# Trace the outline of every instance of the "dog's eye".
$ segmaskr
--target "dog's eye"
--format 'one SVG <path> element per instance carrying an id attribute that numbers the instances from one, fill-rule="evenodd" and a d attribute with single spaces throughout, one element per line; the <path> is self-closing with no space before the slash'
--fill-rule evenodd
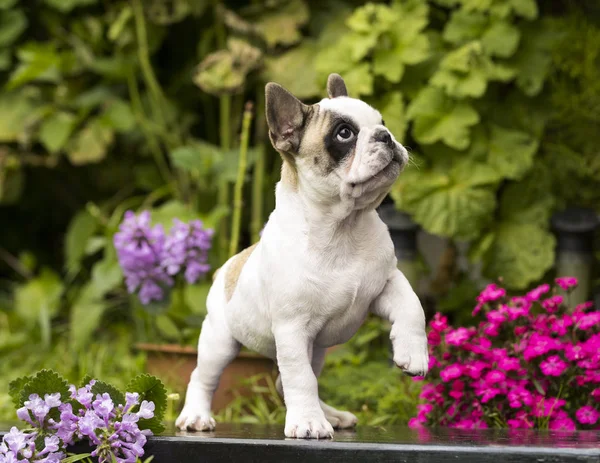
<path id="1" fill-rule="evenodd" d="M 337 129 L 336 134 L 336 139 L 340 142 L 346 142 L 351 141 L 354 137 L 355 135 L 353 131 L 350 127 L 346 125 L 342 125 L 341 127 Z"/>

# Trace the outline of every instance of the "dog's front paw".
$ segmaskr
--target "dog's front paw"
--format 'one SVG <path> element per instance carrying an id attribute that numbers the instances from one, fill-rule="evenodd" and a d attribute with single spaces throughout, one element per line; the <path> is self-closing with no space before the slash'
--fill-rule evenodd
<path id="1" fill-rule="evenodd" d="M 358 420 L 356 416 L 349 412 L 332 409 L 324 412 L 327 420 L 331 424 L 334 429 L 345 429 L 354 428 L 356 425 Z"/>
<path id="2" fill-rule="evenodd" d="M 410 376 L 424 376 L 428 373 L 429 359 L 427 340 L 425 334 L 421 335 L 398 334 L 393 341 L 394 359 L 396 365 Z"/>
<path id="3" fill-rule="evenodd" d="M 209 411 L 197 410 L 190 406 L 185 406 L 176 421 L 176 427 L 183 431 L 211 431 L 215 429 L 216 423 Z"/>
<path id="4" fill-rule="evenodd" d="M 327 420 L 322 412 L 318 413 L 306 414 L 305 413 L 297 415 L 288 413 L 286 419 L 285 432 L 285 436 L 290 438 L 313 439 L 332 438 L 334 433 L 333 427 Z"/>

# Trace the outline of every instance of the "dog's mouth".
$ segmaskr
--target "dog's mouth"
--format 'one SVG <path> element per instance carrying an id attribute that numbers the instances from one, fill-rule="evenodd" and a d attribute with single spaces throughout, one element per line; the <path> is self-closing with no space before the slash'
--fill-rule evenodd
<path id="1" fill-rule="evenodd" d="M 359 182 L 352 182 L 348 184 L 350 196 L 358 198 L 364 194 L 380 187 L 386 187 L 392 184 L 396 179 L 402 167 L 403 162 L 401 157 L 398 153 L 394 153 L 390 161 L 381 169 L 367 178 Z"/>

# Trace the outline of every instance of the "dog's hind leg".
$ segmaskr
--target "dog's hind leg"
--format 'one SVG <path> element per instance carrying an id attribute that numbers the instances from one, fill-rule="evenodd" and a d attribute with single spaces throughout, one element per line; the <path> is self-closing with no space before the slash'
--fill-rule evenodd
<path id="1" fill-rule="evenodd" d="M 217 387 L 223 370 L 237 355 L 241 345 L 232 337 L 226 324 L 222 313 L 209 313 L 203 323 L 198 345 L 198 363 L 192 374 L 187 389 L 184 408 L 176 421 L 176 426 L 181 430 L 204 431 L 212 431 L 215 427 L 215 422 L 211 415 L 211 405 L 213 394 Z M 222 309 L 218 306 L 217 311 Z"/>
<path id="2" fill-rule="evenodd" d="M 357 417 L 352 413 L 345 411 L 341 411 L 327 404 L 323 401 L 319 399 L 320 406 L 323 411 L 328 422 L 336 429 L 342 429 L 353 428 L 357 422 Z M 315 376 L 319 377 L 320 374 L 324 365 L 326 349 L 314 346 L 313 349 L 311 365 Z M 283 397 L 283 389 L 281 380 L 281 376 L 278 376 L 276 383 L 276 388 L 281 397 Z"/>

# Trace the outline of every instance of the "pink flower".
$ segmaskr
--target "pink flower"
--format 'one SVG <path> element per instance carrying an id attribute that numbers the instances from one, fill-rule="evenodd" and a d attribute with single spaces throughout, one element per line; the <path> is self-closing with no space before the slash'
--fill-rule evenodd
<path id="1" fill-rule="evenodd" d="M 550 288 L 548 284 L 544 284 L 529 292 L 525 295 L 525 299 L 529 301 L 530 302 L 538 301 L 542 294 L 547 293 L 550 289 Z"/>
<path id="2" fill-rule="evenodd" d="M 495 337 L 499 335 L 499 329 L 500 325 L 498 323 L 494 323 L 490 322 L 491 323 L 486 323 L 483 330 L 485 334 L 491 337 Z"/>
<path id="3" fill-rule="evenodd" d="M 577 324 L 577 328 L 583 330 L 587 330 L 593 327 L 597 327 L 600 323 L 600 312 L 592 312 L 582 316 L 579 320 Z"/>
<path id="4" fill-rule="evenodd" d="M 440 344 L 441 342 L 441 336 L 439 332 L 440 331 L 430 330 L 427 335 L 428 341 L 428 345 L 431 346 L 436 346 Z"/>
<path id="5" fill-rule="evenodd" d="M 555 279 L 556 284 L 558 284 L 563 290 L 567 290 L 573 287 L 576 287 L 578 283 L 577 278 L 573 277 L 560 277 Z"/>
<path id="6" fill-rule="evenodd" d="M 462 327 L 452 330 L 446 333 L 445 340 L 446 338 L 446 343 L 451 345 L 458 346 L 462 345 L 470 338 L 470 334 L 468 329 Z"/>
<path id="7" fill-rule="evenodd" d="M 563 297 L 559 295 L 555 295 L 551 297 L 542 301 L 542 305 L 549 313 L 553 313 L 557 311 L 559 307 L 563 302 Z"/>
<path id="8" fill-rule="evenodd" d="M 517 413 L 515 418 L 507 420 L 507 425 L 508 423 L 509 428 L 518 429 L 525 429 L 532 428 L 533 424 L 528 418 L 527 414 L 523 411 Z"/>
<path id="9" fill-rule="evenodd" d="M 551 320 L 550 327 L 551 331 L 563 337 L 567 332 L 569 327 L 573 325 L 573 320 L 569 315 L 565 314 L 562 318 L 554 318 Z"/>
<path id="10" fill-rule="evenodd" d="M 480 360 L 476 360 L 466 365 L 466 375 L 473 379 L 477 379 L 481 377 L 482 371 L 489 365 L 485 362 Z"/>
<path id="11" fill-rule="evenodd" d="M 443 381 L 446 382 L 450 381 L 459 377 L 463 374 L 463 366 L 459 364 L 455 363 L 450 365 L 445 368 L 440 372 L 440 376 Z"/>
<path id="12" fill-rule="evenodd" d="M 519 408 L 524 405 L 530 406 L 533 402 L 533 397 L 529 391 L 522 387 L 518 387 L 510 391 L 507 395 L 509 402 L 509 406 L 512 408 Z"/>
<path id="13" fill-rule="evenodd" d="M 412 429 L 419 429 L 425 427 L 422 425 L 426 422 L 420 418 L 414 417 L 408 421 L 408 427 Z"/>
<path id="14" fill-rule="evenodd" d="M 529 339 L 526 347 L 523 354 L 525 360 L 529 361 L 534 358 L 544 354 L 551 350 L 560 349 L 560 343 L 556 339 L 536 333 L 534 332 Z"/>
<path id="15" fill-rule="evenodd" d="M 499 370 L 492 370 L 487 373 L 485 377 L 485 381 L 490 384 L 500 383 L 506 379 L 506 377 L 505 373 Z"/>
<path id="16" fill-rule="evenodd" d="M 464 394 L 465 383 L 464 382 L 459 380 L 455 380 L 452 384 L 452 388 L 449 393 L 449 396 L 457 400 L 458 400 L 462 398 Z"/>
<path id="17" fill-rule="evenodd" d="M 486 389 L 482 390 L 481 401 L 483 403 L 487 403 L 502 392 L 500 389 L 491 387 Z"/>
<path id="18" fill-rule="evenodd" d="M 484 304 L 485 303 L 497 300 L 505 296 L 506 294 L 506 290 L 497 286 L 496 284 L 489 284 L 480 294 L 477 298 L 477 301 Z"/>
<path id="19" fill-rule="evenodd" d="M 442 332 L 448 328 L 448 322 L 447 317 L 438 312 L 438 313 L 435 314 L 433 319 L 431 320 L 430 325 L 434 331 Z"/>
<path id="20" fill-rule="evenodd" d="M 498 361 L 498 368 L 505 371 L 514 371 L 519 370 L 521 366 L 521 362 L 518 358 L 510 357 L 506 357 L 501 359 Z"/>
<path id="21" fill-rule="evenodd" d="M 497 310 L 493 311 L 491 311 L 486 314 L 487 319 L 491 322 L 499 325 L 500 324 L 506 320 L 506 315 Z"/>
<path id="22" fill-rule="evenodd" d="M 576 430 L 576 423 L 565 414 L 565 416 L 560 418 L 551 419 L 549 423 L 549 430 L 568 431 L 572 431 Z"/>
<path id="23" fill-rule="evenodd" d="M 561 359 L 558 355 L 554 355 L 549 357 L 544 361 L 540 363 L 540 368 L 545 376 L 559 376 L 568 368 L 568 364 Z"/>
<path id="24" fill-rule="evenodd" d="M 577 420 L 578 421 L 583 424 L 595 424 L 600 416 L 599 413 L 591 406 L 587 405 L 578 409 L 575 415 Z"/>
<path id="25" fill-rule="evenodd" d="M 600 388 L 597 388 L 592 391 L 591 395 L 596 401 L 600 401 Z"/>
<path id="26" fill-rule="evenodd" d="M 569 344 L 565 344 L 565 355 L 567 359 L 572 361 L 584 359 L 585 355 L 584 347 L 580 344 L 573 345 Z"/>

